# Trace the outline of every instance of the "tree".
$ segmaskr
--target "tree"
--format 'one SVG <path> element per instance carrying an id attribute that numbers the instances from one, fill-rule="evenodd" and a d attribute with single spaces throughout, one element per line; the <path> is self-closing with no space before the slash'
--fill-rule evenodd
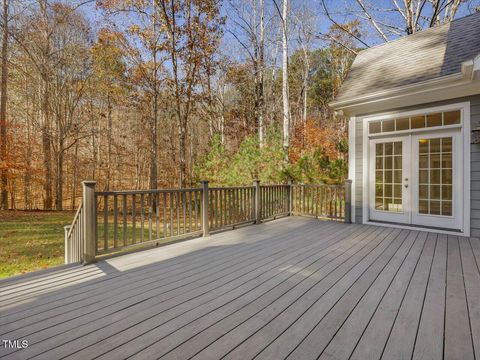
<path id="1" fill-rule="evenodd" d="M 392 39 L 400 36 L 413 34 L 424 29 L 436 26 L 453 20 L 463 4 L 471 5 L 477 1 L 449 0 L 403 0 L 405 1 L 391 0 L 386 2 L 385 6 L 379 6 L 377 2 L 366 0 L 349 0 L 341 7 L 337 7 L 335 10 L 336 15 L 352 18 L 353 17 L 367 27 L 371 29 L 376 36 L 372 36 L 370 40 L 362 37 L 347 27 L 343 26 L 341 22 L 337 21 L 328 7 L 325 0 L 321 0 L 321 4 L 328 19 L 336 26 L 364 47 L 370 47 L 370 41 L 376 42 L 379 41 L 384 42 L 388 42 Z"/>
<path id="2" fill-rule="evenodd" d="M 280 17 L 282 29 L 282 88 L 283 110 L 283 145 L 286 157 L 285 162 L 288 162 L 289 141 L 290 123 L 291 123 L 290 116 L 289 91 L 288 86 L 288 22 L 287 24 L 288 16 L 288 0 L 283 0 L 282 5 L 282 12 Z"/>
<path id="3" fill-rule="evenodd" d="M 8 188 L 7 145 L 7 113 L 8 69 L 8 58 L 9 26 L 9 0 L 3 0 L 2 23 L 2 40 L 1 61 L 0 100 L 0 209 L 8 209 Z"/>
<path id="4" fill-rule="evenodd" d="M 195 109 L 195 105 L 199 95 L 194 91 L 200 83 L 201 69 L 211 62 L 221 33 L 220 27 L 222 23 L 219 13 L 218 2 L 214 0 L 187 0 L 175 2 L 164 0 L 154 0 L 159 8 L 160 26 L 166 31 L 161 46 L 165 49 L 171 70 L 170 78 L 168 83 L 175 106 L 175 112 L 178 125 L 179 153 L 179 175 L 178 184 L 181 188 L 185 186 L 187 181 L 187 144 L 190 119 Z"/>
<path id="5" fill-rule="evenodd" d="M 104 28 L 99 30 L 97 42 L 92 47 L 92 61 L 93 81 L 95 89 L 99 94 L 106 106 L 107 132 L 107 151 L 106 172 L 105 189 L 109 190 L 112 186 L 113 158 L 113 111 L 114 107 L 119 104 L 119 99 L 124 93 L 126 79 L 125 78 L 126 66 L 124 61 L 122 49 L 116 45 L 116 39 L 118 34 L 113 33 L 108 29 Z"/>
<path id="6" fill-rule="evenodd" d="M 160 85 L 164 79 L 161 78 L 163 63 L 160 52 L 164 50 L 161 43 L 161 10 L 158 2 L 117 0 L 99 1 L 100 7 L 107 10 L 110 16 L 126 15 L 127 24 L 123 30 L 123 34 L 117 33 L 117 40 L 130 64 L 132 86 L 146 103 L 148 111 L 144 112 L 148 123 L 150 144 L 149 149 L 149 188 L 157 188 L 158 169 L 157 165 L 158 155 L 159 102 L 160 96 Z"/>
<path id="7" fill-rule="evenodd" d="M 230 0 L 228 3 L 229 8 L 236 14 L 230 18 L 232 24 L 228 31 L 240 45 L 245 52 L 252 66 L 253 75 L 254 97 L 254 107 L 253 112 L 255 116 L 255 120 L 260 146 L 263 146 L 265 136 L 266 120 L 265 87 L 265 46 L 265 16 L 265 0 L 237 1 Z"/>

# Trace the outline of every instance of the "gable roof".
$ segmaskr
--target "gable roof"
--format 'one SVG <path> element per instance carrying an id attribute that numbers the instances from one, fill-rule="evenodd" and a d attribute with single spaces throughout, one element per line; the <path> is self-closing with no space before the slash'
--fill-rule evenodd
<path id="1" fill-rule="evenodd" d="M 462 63 L 473 59 L 480 54 L 480 13 L 476 13 L 460 19 L 401 38 L 397 40 L 364 50 L 357 55 L 334 103 L 346 101 L 354 98 L 397 88 L 460 73 L 462 69 Z"/>

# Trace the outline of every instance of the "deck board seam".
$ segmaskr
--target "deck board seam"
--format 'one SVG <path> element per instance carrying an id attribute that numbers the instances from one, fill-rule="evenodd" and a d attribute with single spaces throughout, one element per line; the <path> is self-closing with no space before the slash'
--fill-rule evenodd
<path id="1" fill-rule="evenodd" d="M 374 232 L 375 230 L 371 228 L 367 228 L 365 229 L 366 233 L 368 231 Z M 179 316 L 181 316 L 181 314 L 177 316 L 176 316 L 173 318 L 168 320 L 167 322 L 171 321 L 173 320 Z M 230 301 L 223 305 L 222 306 L 222 307 L 238 298 L 238 297 Z M 156 314 L 151 317 L 145 320 L 147 321 L 151 319 L 153 317 L 157 315 L 158 314 Z M 209 313 L 202 315 L 203 316 L 209 315 L 207 314 Z M 126 330 L 129 330 L 127 329 L 123 329 L 122 332 Z M 177 329 L 173 331 L 177 331 L 179 329 Z M 296 275 L 294 274 L 289 277 Z M 215 309 L 210 312 L 217 310 Z M 169 336 L 170 335 L 166 335 L 165 337 Z M 148 332 L 152 330 L 151 328 Z M 287 280 L 287 279 L 283 281 L 283 282 Z M 275 285 L 278 286 L 279 284 Z M 240 295 L 243 296 L 244 294 Z M 187 310 L 190 311 L 191 309 Z M 161 326 L 162 324 L 158 325 Z M 188 324 L 184 325 L 187 326 Z M 251 291 L 254 289 L 250 290 Z M 270 289 L 269 291 L 271 291 Z M 192 321 L 194 321 L 193 319 Z M 348 241 L 348 238 L 347 239 Z"/>
<path id="2" fill-rule="evenodd" d="M 270 240 L 268 243 L 258 244 L 258 246 L 261 246 L 260 249 L 269 247 L 271 243 L 269 242 L 274 243 L 279 240 L 277 239 L 268 239 Z M 205 266 L 205 259 L 201 258 L 199 262 L 201 266 Z M 246 246 L 243 250 L 248 251 L 248 254 L 256 249 L 248 249 Z M 124 279 L 122 279 L 126 281 L 131 280 L 130 275 L 126 275 Z M 106 278 L 102 279 L 105 281 L 109 281 L 114 279 L 110 277 Z M 232 254 L 232 257 L 238 257 L 238 253 L 234 253 L 236 254 Z M 289 237 L 285 237 L 285 242 L 289 241 Z M 222 249 L 220 250 L 225 250 L 226 253 L 230 250 L 228 249 Z M 160 267 L 159 269 L 155 270 L 156 271 L 160 272 L 161 271 Z M 310 230 L 314 231 L 316 227 L 314 227 Z M 81 286 L 77 289 L 80 289 L 84 286 Z M 91 285 L 95 285 L 98 283 L 95 283 Z M 139 270 L 140 273 L 143 270 Z M 151 276 L 152 279 L 155 276 Z M 199 254 L 200 256 L 204 254 Z M 175 268 L 174 270 L 171 271 L 175 271 Z M 189 270 L 190 271 L 194 269 Z"/>
<path id="3" fill-rule="evenodd" d="M 33 296 L 37 295 L 37 292 L 29 292 L 31 293 L 27 293 L 26 295 L 30 295 Z M 102 279 L 104 280 L 109 280 L 113 278 L 111 277 L 107 278 Z M 259 243 L 259 247 L 260 245 L 262 246 L 266 246 L 265 244 L 261 243 Z M 224 249 L 226 253 L 227 251 L 228 253 L 228 249 Z M 13 297 L 8 300 L 12 299 L 15 299 L 15 297 Z M 203 259 L 200 261 L 204 261 Z M 49 289 L 48 287 L 47 289 Z"/>
<path id="4" fill-rule="evenodd" d="M 394 240 L 401 232 L 398 232 L 394 239 L 391 240 L 392 241 L 384 250 L 373 259 L 372 263 L 366 267 L 364 271 L 352 282 L 341 296 L 343 296 L 370 267 L 390 246 L 391 244 Z M 291 349 L 285 358 L 286 359 L 290 357 L 293 352 L 297 349 L 310 334 L 315 328 L 317 326 L 315 326 L 297 343 L 295 347 Z M 335 306 L 338 301 L 338 298 L 333 305 L 330 308 L 327 313 Z M 342 275 L 342 278 L 338 280 L 335 284 L 336 285 L 343 277 Z M 301 316 L 303 316 L 306 311 L 304 311 Z M 283 333 L 287 331 L 289 329 L 287 328 Z M 263 352 L 268 346 L 261 351 Z M 385 241 L 386 237 L 381 241 Z M 275 340 L 279 338 L 280 334 Z M 288 327 L 290 327 L 294 324 L 292 324 Z M 295 320 L 298 321 L 298 318 Z M 352 270 L 351 268 L 349 272 Z"/>
<path id="5" fill-rule="evenodd" d="M 416 261 L 412 271 L 409 277 L 407 285 L 406 285 L 402 295 L 402 299 L 398 305 L 397 309 L 397 313 L 391 324 L 391 327 L 389 335 L 386 337 L 384 347 L 387 345 L 388 339 L 392 329 L 395 322 L 396 316 L 397 316 L 407 292 L 416 270 L 427 242 L 426 241 L 426 235 L 423 243 L 422 248 Z M 354 353 L 355 355 L 355 351 L 369 326 L 371 321 L 377 312 L 378 306 L 370 319 L 368 323 L 364 328 L 362 333 L 357 342 L 352 352 L 349 357 L 350 360 Z M 417 238 L 420 233 L 418 233 Z"/>
<path id="6" fill-rule="evenodd" d="M 338 246 L 338 242 L 332 243 L 334 244 L 328 245 L 331 242 L 330 241 L 324 242 L 323 243 L 317 245 L 324 245 L 328 246 L 320 251 L 326 250 L 332 246 Z M 146 292 L 141 292 L 143 293 L 136 293 L 133 295 L 118 301 L 116 302 L 120 302 L 126 300 L 127 300 L 136 296 L 140 296 Z M 269 263 L 277 261 L 279 259 L 273 258 L 271 261 L 256 268 L 252 270 L 251 271 L 255 271 L 258 268 L 268 265 Z M 270 253 L 269 255 L 265 257 L 258 260 L 256 261 L 261 261 L 269 258 L 274 256 Z M 216 279 L 212 281 L 216 281 L 225 277 L 231 274 L 232 273 L 228 273 L 217 279 Z M 186 286 L 192 283 L 194 283 L 197 281 L 193 281 L 190 283 L 188 283 L 181 286 L 180 287 Z M 288 249 L 284 249 L 280 252 L 288 252 L 289 247 Z M 243 264 L 246 262 L 242 260 L 243 261 L 239 261 L 239 265 Z M 164 292 L 160 293 L 155 295 L 156 296 L 166 293 Z M 174 288 L 167 291 L 168 292 L 174 290 L 178 288 Z M 82 316 L 88 314 L 89 313 L 82 313 L 81 317 Z M 144 300 L 145 302 L 154 296 L 151 297 Z M 44 319 L 36 322 L 34 323 L 40 322 L 46 320 Z M 59 314 L 54 316 L 55 317 L 62 315 L 63 314 Z M 243 276 L 249 273 L 250 271 L 249 272 L 248 272 L 240 276 Z M 194 290 L 195 288 L 191 289 L 187 290 L 189 291 Z M 75 318 L 71 319 L 67 320 L 69 321 L 74 320 Z M 300 256 L 303 252 L 297 255 L 296 256 Z M 97 309 L 92 312 L 98 311 L 100 309 Z M 15 329 L 15 332 L 16 331 L 22 328 L 17 328 L 19 329 Z M 208 284 L 208 283 L 201 285 L 204 286 Z M 165 299 L 165 301 L 171 299 L 170 297 L 169 299 Z M 138 303 L 133 304 L 137 306 Z M 163 285 L 159 287 L 158 288 L 165 286 Z M 229 268 L 230 266 L 226 267 L 224 268 Z M 154 290 L 156 288 L 154 288 L 150 290 Z M 178 296 L 182 295 L 183 294 L 179 294 Z M 89 305 L 91 304 L 87 305 L 85 306 L 91 306 Z M 111 303 L 108 305 L 112 305 Z M 30 326 L 33 324 L 29 324 Z M 315 244 L 310 244 L 313 245 Z M 41 329 L 44 330 L 46 329 Z M 31 334 L 26 334 L 29 335 Z"/>
<path id="7" fill-rule="evenodd" d="M 303 338 L 297 345 L 295 348 L 290 351 L 286 358 L 287 359 L 291 356 L 296 349 L 299 348 L 310 335 L 321 323 L 325 318 L 336 306 L 344 297 L 348 292 L 357 282 L 360 278 L 364 276 L 371 267 L 376 263 L 377 259 L 385 253 L 388 249 L 403 232 L 399 232 L 385 250 L 375 258 L 375 259 L 360 275 L 335 302 L 330 308 L 322 317 L 317 323 Z M 389 257 L 385 264 L 375 276 L 373 280 L 369 285 L 362 295 L 363 296 L 368 290 L 383 271 L 397 252 L 401 247 L 408 237 L 408 232 L 407 234 L 398 247 Z M 360 300 L 360 299 L 355 303 L 355 308 Z M 326 347 L 321 351 L 323 351 Z"/>
<path id="8" fill-rule="evenodd" d="M 264 259 L 259 259 L 259 261 L 272 257 L 273 255 L 268 252 L 268 251 L 264 254 L 267 255 L 267 254 L 269 255 L 263 258 Z M 323 242 L 319 244 L 317 245 L 326 245 L 330 242 Z M 238 262 L 239 265 L 244 264 L 245 261 L 243 260 Z M 280 252 L 288 252 L 288 249 L 284 249 Z M 132 296 L 133 297 L 139 295 L 144 294 L 142 293 L 138 294 L 136 294 Z M 181 287 L 189 285 L 191 283 L 188 283 L 183 285 Z M 336 243 L 335 243 L 331 245 L 332 246 L 336 246 Z M 271 262 L 276 261 L 275 257 Z M 175 288 L 170 290 L 168 291 L 171 291 L 177 289 Z M 229 274 L 222 276 L 222 278 L 228 275 Z M 13 330 L 16 331 L 20 329 L 21 328 Z M 214 271 L 216 268 L 217 267 L 213 267 Z M 31 335 L 32 334 L 28 334 L 24 336 Z M 196 281 L 192 281 L 193 284 Z M 348 232 L 348 230 L 344 230 L 347 232 Z M 224 267 L 226 268 L 230 267 L 229 265 L 228 267 Z M 74 319 L 70 319 L 68 321 L 72 320 Z M 327 246 L 328 249 L 330 246 Z M 84 315 L 86 314 L 82 314 L 82 316 Z M 130 298 L 129 296 L 127 299 Z M 209 276 L 205 277 L 208 278 L 208 277 Z M 58 325 L 60 324 L 55 324 Z"/>
<path id="9" fill-rule="evenodd" d="M 303 293 L 299 296 L 292 302 L 283 310 L 273 318 L 270 322 L 279 316 L 287 309 L 292 305 L 300 298 L 313 288 L 324 279 L 331 274 L 336 271 L 338 267 L 339 267 L 346 262 L 356 255 L 356 252 L 349 257 L 343 261 L 339 264 L 321 279 L 319 280 Z M 259 310 L 254 314 L 240 324 L 229 331 L 229 332 L 239 326 L 253 317 L 267 307 L 287 293 L 290 290 L 281 295 L 263 308 Z M 377 245 L 355 263 L 352 267 L 354 267 L 366 257 L 385 240 L 385 236 Z M 386 233 L 387 236 L 395 231 L 391 230 L 389 231 L 380 231 L 380 234 Z M 362 249 L 375 240 L 375 238 L 373 238 L 359 250 L 358 249 L 357 253 Z M 324 292 L 326 293 L 330 288 L 334 287 L 336 283 L 334 283 Z M 230 350 L 231 353 L 236 347 Z M 249 337 L 253 336 L 256 332 L 249 336 Z M 242 343 L 247 340 L 246 338 Z M 241 345 L 240 343 L 237 347 Z M 227 334 L 221 335 L 223 336 Z"/>
<path id="10" fill-rule="evenodd" d="M 463 261 L 461 248 L 460 245 L 460 240 L 457 235 L 458 250 L 459 252 L 460 261 L 460 265 L 461 269 L 464 292 L 466 306 L 468 318 L 469 328 L 470 337 L 473 350 L 475 350 L 474 345 L 473 333 L 472 328 L 470 311 L 470 307 L 468 299 L 469 298 L 467 292 L 467 286 L 465 282 L 465 277 Z M 473 355 L 474 359 L 476 359 L 476 355 L 475 351 L 473 351 Z"/>
<path id="11" fill-rule="evenodd" d="M 185 279 L 186 278 L 183 278 L 179 280 L 174 282 L 168 282 L 164 284 L 160 285 L 163 286 L 174 284 L 174 283 Z M 268 251 L 268 249 L 266 249 L 265 255 L 269 255 L 263 258 L 265 259 L 273 256 L 271 255 Z M 141 286 L 146 286 L 153 283 L 157 282 L 159 280 L 153 281 L 143 285 Z M 331 238 L 329 241 L 325 242 L 322 243 L 324 244 L 329 243 L 333 240 Z M 215 269 L 216 266 L 218 266 L 218 263 L 217 265 L 210 268 L 208 269 Z M 138 287 L 136 287 L 130 290 L 136 290 L 140 288 Z M 238 264 L 241 264 L 243 260 L 241 261 L 239 261 Z M 36 314 L 31 316 L 29 317 L 36 316 L 39 314 Z M 198 273 L 195 273 L 195 275 L 198 275 Z M 103 293 L 100 293 L 100 295 L 103 295 Z M 55 314 L 56 317 L 59 314 Z M 294 247 L 297 245 L 293 245 Z M 14 321 L 18 321 L 18 318 L 17 320 Z M 285 249 L 282 250 L 285 251 Z M 87 306 L 91 304 L 86 305 Z M 262 260 L 264 259 L 259 259 Z M 183 284 L 186 285 L 188 284 Z M 149 289 L 152 290 L 154 289 Z M 125 298 L 126 299 L 129 297 Z M 4 323 L 7 324 L 9 323 Z"/>
<path id="12" fill-rule="evenodd" d="M 262 239 L 262 238 L 249 242 L 244 242 L 239 244 L 239 246 L 245 247 L 245 248 L 253 244 L 262 245 L 265 240 L 270 242 L 277 241 L 271 237 L 286 230 L 278 229 L 277 231 L 269 232 L 266 230 L 263 232 L 268 233 L 267 239 Z M 87 285 L 79 284 L 79 288 L 90 286 L 119 277 L 126 277 L 130 278 L 133 274 L 126 275 L 119 273 L 115 273 L 113 274 L 108 274 L 106 278 L 102 278 L 102 279 L 95 283 L 91 283 Z M 213 243 L 209 243 L 207 248 L 202 248 L 193 250 L 196 251 L 198 250 L 203 251 L 211 251 L 216 253 L 210 255 L 214 256 L 218 256 L 217 252 L 224 253 L 222 252 L 228 253 L 230 249 L 217 249 L 212 245 L 215 245 L 215 241 Z M 177 265 L 180 267 L 184 262 L 189 261 L 181 259 L 179 263 L 169 264 L 165 265 L 165 262 L 169 262 L 178 261 L 178 258 L 174 257 L 162 261 L 162 264 L 157 264 L 153 266 L 158 266 L 158 270 L 162 270 L 161 267 L 164 266 Z M 332 228 L 340 226 L 336 223 L 326 223 L 328 224 L 319 223 L 322 225 L 316 224 L 308 224 L 312 229 L 318 227 L 324 226 Z M 196 254 L 192 255 L 196 258 L 199 257 L 199 262 L 205 262 L 205 253 L 200 254 Z M 133 270 L 133 272 L 138 272 L 141 276 L 142 268 Z M 224 242 L 226 239 L 219 237 L 216 242 Z M 191 256 L 191 253 L 181 254 L 180 256 L 186 255 L 187 256 Z M 88 267 L 92 267 L 96 265 L 91 265 Z M 1 319 L 4 315 L 0 315 Z M 150 249 L 153 250 L 158 250 L 156 249 Z M 175 269 L 171 270 L 174 271 Z"/>
<path id="13" fill-rule="evenodd" d="M 297 298 L 300 298 L 314 287 L 320 282 L 333 272 L 344 263 L 355 255 L 355 253 L 346 259 L 336 267 L 308 289 L 300 296 Z M 267 305 L 266 307 L 259 310 L 254 314 L 246 319 L 236 326 L 230 330 L 227 334 L 232 331 L 236 328 L 240 326 L 251 318 L 252 318 L 276 301 L 286 294 L 286 292 L 279 297 Z M 239 344 L 235 347 L 230 350 L 225 356 L 229 354 L 229 353 L 249 339 L 250 337 L 255 335 L 259 330 L 258 330 L 245 339 Z M 282 313 L 289 308 L 289 306 L 293 305 L 297 299 L 296 299 L 287 307 L 277 314 L 277 316 L 272 319 L 267 323 L 265 325 L 272 321 Z M 198 351 L 194 356 L 196 355 L 215 342 L 219 340 L 217 338 L 209 344 Z M 364 245 L 366 246 L 375 240 L 373 239 Z M 364 258 L 362 258 L 358 261 L 360 261 Z M 225 336 L 226 334 L 221 335 Z M 364 255 L 367 256 L 368 254 Z"/>
<path id="14" fill-rule="evenodd" d="M 413 344 L 411 356 L 411 359 L 413 359 L 418 336 L 418 333 L 420 328 L 420 324 L 422 317 L 426 299 L 427 292 L 431 278 L 431 273 L 433 265 L 435 258 L 435 254 L 437 250 L 438 242 L 438 234 L 436 234 L 435 237 L 435 245 L 432 258 L 432 262 L 429 269 L 428 278 L 425 287 L 425 292 L 422 303 L 421 309 L 419 313 L 419 319 Z"/>
<path id="15" fill-rule="evenodd" d="M 384 353 L 389 342 L 390 338 L 391 335 L 401 310 L 404 304 L 405 299 L 409 289 L 410 289 L 411 281 L 415 275 L 415 274 L 417 270 L 417 266 L 416 266 L 415 270 L 412 274 L 412 277 L 406 289 L 405 293 L 399 306 L 394 320 L 390 329 L 389 333 L 382 350 L 381 354 L 380 359 L 383 359 L 384 355 Z M 417 265 L 420 261 L 421 258 L 424 253 L 428 239 L 428 235 L 430 235 L 430 233 L 428 233 L 422 252 L 419 257 L 419 259 Z M 431 271 L 431 267 L 433 263 L 434 257 L 433 255 L 429 266 L 429 272 Z M 417 330 L 418 332 L 418 328 L 420 321 L 419 319 L 417 326 Z M 411 359 L 413 355 L 414 346 L 412 350 Z M 422 304 L 424 300 L 425 299 L 423 299 Z M 436 247 L 436 242 L 435 245 Z M 426 288 L 425 291 L 426 293 Z M 420 317 L 421 319 L 421 314 Z"/>
<path id="16" fill-rule="evenodd" d="M 364 230 L 367 231 L 374 231 L 374 229 L 369 227 L 364 227 Z M 326 244 L 322 242 L 322 245 Z M 155 315 L 151 315 L 154 316 L 158 314 L 153 314 Z M 99 331 L 97 330 L 99 329 L 95 330 L 93 331 Z M 84 336 L 86 335 L 85 333 Z"/>
<path id="17" fill-rule="evenodd" d="M 419 236 L 419 232 L 416 232 L 415 237 L 412 242 L 405 256 L 399 265 L 388 284 L 385 290 L 376 303 L 375 308 L 361 334 L 356 341 L 356 344 L 352 350 L 348 357 L 350 358 L 362 336 L 376 312 L 389 290 L 399 272 L 402 268 L 406 260 L 410 254 L 412 249 L 417 241 Z M 383 268 L 382 270 L 375 279 L 366 290 L 349 313 L 342 323 L 335 332 L 328 343 L 325 345 L 324 349 L 317 357 L 318 360 L 324 352 L 328 347 L 330 343 L 334 340 L 336 336 L 350 316 L 357 307 L 369 290 L 375 283 L 380 275 L 383 273 Z M 412 233 L 413 232 L 409 232 L 406 237 L 404 243 Z M 386 266 L 392 261 L 396 254 L 389 260 Z M 397 250 L 397 252 L 400 251 L 401 245 Z"/>

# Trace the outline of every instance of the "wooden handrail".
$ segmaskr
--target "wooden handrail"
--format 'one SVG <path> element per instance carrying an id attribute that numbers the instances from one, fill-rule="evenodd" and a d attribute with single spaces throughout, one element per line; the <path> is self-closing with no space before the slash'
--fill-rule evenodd
<path id="1" fill-rule="evenodd" d="M 207 180 L 200 183 L 202 187 L 178 189 L 161 189 L 114 191 L 95 191 L 95 182 L 83 182 L 83 201 L 76 213 L 71 227 L 65 229 L 66 253 L 66 260 L 71 261 L 73 257 L 67 254 L 67 250 L 72 248 L 71 242 L 74 237 L 81 245 L 81 249 L 74 250 L 79 254 L 74 259 L 88 264 L 99 256 L 135 246 L 155 245 L 176 239 L 201 235 L 209 236 L 210 232 L 273 219 L 291 215 L 310 216 L 340 221 L 351 222 L 351 181 L 347 180 L 343 185 L 313 184 L 271 184 L 261 184 L 258 180 L 249 186 L 209 187 Z"/>

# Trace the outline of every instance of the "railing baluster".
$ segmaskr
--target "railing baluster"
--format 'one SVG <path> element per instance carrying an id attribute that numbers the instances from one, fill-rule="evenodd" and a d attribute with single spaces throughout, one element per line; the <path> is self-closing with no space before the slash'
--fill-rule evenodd
<path id="1" fill-rule="evenodd" d="M 187 200 L 188 205 L 189 221 L 189 227 L 188 232 L 192 232 L 193 231 L 192 228 L 192 191 L 189 191 L 188 194 L 188 202 Z"/>
<path id="2" fill-rule="evenodd" d="M 233 214 L 234 218 L 233 222 L 235 223 L 239 222 L 238 217 L 238 208 L 239 204 L 238 199 L 238 189 L 233 189 L 233 210 Z"/>
<path id="3" fill-rule="evenodd" d="M 127 246 L 127 195 L 125 194 L 123 194 L 122 199 L 122 207 L 123 227 L 123 242 L 124 246 Z"/>
<path id="4" fill-rule="evenodd" d="M 176 206 L 177 222 L 177 235 L 180 235 L 180 195 L 177 191 L 176 193 L 176 197 L 175 198 L 176 202 Z"/>
<path id="5" fill-rule="evenodd" d="M 136 242 L 136 196 L 134 193 L 132 196 L 132 243 L 135 244 Z"/>
<path id="6" fill-rule="evenodd" d="M 198 223 L 199 219 L 198 214 L 198 209 L 197 205 L 198 193 L 197 191 L 194 191 L 194 206 L 195 222 L 194 221 L 195 227 L 195 231 L 199 230 L 198 229 Z"/>
<path id="7" fill-rule="evenodd" d="M 170 236 L 173 236 L 173 194 L 169 192 L 168 197 L 170 201 L 170 233 L 169 231 Z"/>
<path id="8" fill-rule="evenodd" d="M 103 250 L 107 250 L 108 248 L 108 195 L 104 195 L 104 245 Z"/>
<path id="9" fill-rule="evenodd" d="M 149 241 L 153 240 L 152 239 L 152 215 L 154 207 L 154 195 L 150 194 L 148 194 L 148 204 L 149 202 L 148 211 L 148 227 Z"/>
<path id="10" fill-rule="evenodd" d="M 183 191 L 181 194 L 182 202 L 182 210 L 183 220 L 182 218 L 183 224 L 183 234 L 186 234 L 186 222 L 187 224 L 186 217 L 186 192 Z"/>
<path id="11" fill-rule="evenodd" d="M 118 246 L 118 199 L 117 195 L 114 195 L 114 205 L 113 203 L 114 211 L 114 248 L 117 248 Z"/>
<path id="12" fill-rule="evenodd" d="M 167 203 L 167 194 L 165 191 L 163 194 L 163 213 L 162 211 L 163 219 L 163 237 L 166 238 L 167 236 L 167 211 L 166 207 Z"/>
<path id="13" fill-rule="evenodd" d="M 212 228 L 219 228 L 219 222 L 218 224 L 219 219 L 218 212 L 219 198 L 218 200 L 219 193 L 220 192 L 216 189 L 212 191 L 213 195 L 213 211 L 212 215 L 213 217 L 212 224 Z"/>
<path id="14" fill-rule="evenodd" d="M 231 227 L 248 222 L 258 223 L 265 219 L 272 219 L 291 214 L 328 218 L 347 222 L 347 210 L 346 187 L 350 184 L 347 180 L 344 185 L 291 184 L 263 185 L 256 183 L 252 186 L 240 186 L 208 188 L 205 204 L 209 207 L 205 215 L 205 219 L 201 218 L 200 206 L 203 193 L 199 188 L 181 189 L 117 191 L 91 192 L 90 197 L 92 203 L 88 223 L 95 242 L 93 246 L 95 254 L 102 254 L 118 248 L 154 241 L 164 238 L 193 234 L 202 230 L 203 221 L 207 220 L 209 230 Z M 65 235 L 65 241 L 70 243 L 70 250 L 65 253 L 66 261 L 75 261 L 84 257 L 84 243 L 85 235 L 83 208 L 79 207 L 72 228 Z M 103 236 L 98 225 L 102 220 L 103 215 Z M 139 220 L 140 236 L 137 237 L 137 224 Z M 147 220 L 148 236 L 144 228 Z M 103 214 L 97 214 L 103 207 Z M 88 256 L 92 262 L 92 255 Z"/>
<path id="15" fill-rule="evenodd" d="M 246 216 L 247 212 L 246 209 L 248 208 L 247 205 L 247 193 L 248 189 L 247 188 L 243 188 L 242 190 L 243 206 L 242 213 L 242 217 L 243 221 L 248 221 L 248 217 Z"/>
<path id="16" fill-rule="evenodd" d="M 337 188 L 334 189 L 335 194 L 334 196 L 335 212 L 335 218 L 338 219 L 338 204 L 337 200 L 338 200 Z"/>
<path id="17" fill-rule="evenodd" d="M 154 197 L 155 201 L 155 211 L 156 229 L 156 236 L 158 240 L 160 237 L 160 198 L 159 193 L 156 193 Z"/>
<path id="18" fill-rule="evenodd" d="M 144 242 L 144 196 L 143 192 L 140 196 L 140 202 L 141 220 L 141 228 L 140 226 L 141 232 L 141 242 Z"/>

